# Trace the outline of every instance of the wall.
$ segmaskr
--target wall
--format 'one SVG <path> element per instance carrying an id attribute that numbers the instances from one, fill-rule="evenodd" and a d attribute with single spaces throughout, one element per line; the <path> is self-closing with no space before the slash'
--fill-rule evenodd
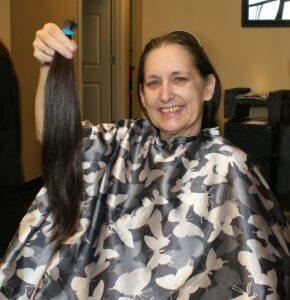
<path id="1" fill-rule="evenodd" d="M 11 50 L 17 73 L 19 77 L 21 94 L 22 153 L 22 157 L 24 176 L 24 180 L 27 181 L 35 178 L 41 175 L 40 160 L 40 146 L 35 137 L 34 114 L 34 99 L 37 83 L 39 66 L 33 55 L 33 49 L 32 45 L 35 35 L 36 30 L 42 27 L 44 23 L 50 21 L 61 25 L 67 18 L 71 18 L 77 20 L 78 12 L 77 0 L 64 0 L 60 1 L 42 0 L 24 0 L 26 1 L 11 0 Z"/>
<path id="2" fill-rule="evenodd" d="M 1 0 L 0 3 L 0 38 L 8 49 L 10 49 L 10 0 Z"/>
<path id="3" fill-rule="evenodd" d="M 241 28 L 241 1 L 223 0 L 216 1 L 208 0 L 144 0 L 142 10 L 142 41 L 143 45 L 152 37 L 171 30 L 182 29 L 188 30 L 194 33 L 200 38 L 219 74 L 223 84 L 223 89 L 240 86 L 251 87 L 254 92 L 265 92 L 288 87 L 290 72 L 290 41 L 289 36 L 290 28 Z M 44 0 L 28 0 L 24 1 L 10 0 L 0 0 L 0 35 L 4 36 L 3 40 L 10 44 L 10 19 L 9 10 L 11 1 L 11 49 L 17 72 L 19 76 L 22 97 L 21 101 L 22 135 L 23 144 L 22 156 L 25 180 L 33 179 L 41 174 L 40 165 L 40 147 L 35 138 L 34 117 L 34 97 L 36 89 L 38 74 L 38 64 L 33 57 L 32 50 L 32 44 L 36 30 L 49 20 L 61 24 L 67 18 L 77 18 L 77 0 L 64 0 L 60 1 Z M 221 105 L 218 117 L 223 126 L 223 105 Z"/>
<path id="4" fill-rule="evenodd" d="M 241 1 L 225 0 L 214 1 L 210 0 L 181 0 L 177 1 L 167 0 L 145 0 L 143 3 L 143 22 L 142 26 L 143 32 L 142 39 L 144 44 L 152 37 L 173 30 L 181 29 L 190 31 L 198 36 L 204 46 L 222 81 L 223 89 L 238 87 L 250 87 L 253 92 L 263 93 L 280 89 L 285 89 L 289 88 L 290 76 L 290 28 L 241 28 Z M 218 115 L 221 127 L 223 126 L 223 104 L 222 102 Z"/>

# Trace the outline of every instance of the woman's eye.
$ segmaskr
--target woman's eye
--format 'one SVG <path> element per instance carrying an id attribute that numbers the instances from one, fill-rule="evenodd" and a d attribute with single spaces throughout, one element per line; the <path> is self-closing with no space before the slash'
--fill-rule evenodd
<path id="1" fill-rule="evenodd" d="M 188 80 L 187 79 L 186 77 L 175 77 L 174 80 L 174 82 L 179 83 L 184 83 Z"/>
<path id="2" fill-rule="evenodd" d="M 147 86 L 150 87 L 154 87 L 158 85 L 159 83 L 159 81 L 157 80 L 153 80 L 148 82 L 147 81 Z"/>

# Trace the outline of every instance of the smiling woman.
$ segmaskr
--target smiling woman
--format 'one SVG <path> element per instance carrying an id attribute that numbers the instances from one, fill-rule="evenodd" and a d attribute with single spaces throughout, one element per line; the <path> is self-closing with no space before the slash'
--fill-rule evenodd
<path id="1" fill-rule="evenodd" d="M 194 65 L 190 52 L 186 49 L 179 45 L 165 45 L 158 48 L 147 56 L 146 62 L 144 66 L 144 75 L 145 73 L 144 84 L 140 84 L 140 95 L 142 103 L 152 123 L 160 130 L 161 136 L 165 138 L 177 136 L 187 136 L 196 135 L 200 132 L 202 124 L 202 119 L 203 103 L 212 99 L 215 86 L 215 77 L 210 74 L 204 79 Z"/>
<path id="2" fill-rule="evenodd" d="M 79 203 L 79 215 L 75 217 L 76 228 L 71 229 L 57 246 L 54 237 L 60 233 L 54 226 L 57 216 L 76 204 L 73 200 L 62 208 L 61 203 L 67 198 L 59 197 L 59 206 L 53 211 L 48 198 L 50 187 L 46 186 L 40 191 L 21 223 L 20 228 L 0 266 L 0 298 L 7 299 L 21 298 L 50 299 L 143 299 L 238 299 L 242 296 L 259 299 L 288 299 L 290 294 L 290 227 L 268 185 L 245 153 L 220 136 L 215 123 L 215 114 L 220 98 L 220 86 L 219 79 L 203 48 L 190 33 L 178 31 L 150 40 L 146 46 L 140 61 L 138 82 L 140 100 L 147 112 L 147 117 L 94 125 L 87 121 L 83 123 L 82 155 L 83 199 Z M 52 42 L 55 30 L 59 32 L 55 24 L 49 26 L 52 34 L 49 39 L 41 30 L 36 39 L 36 57 L 46 63 L 45 67 L 49 69 L 52 59 L 42 54 L 48 40 L 53 49 L 58 41 Z M 36 101 L 42 103 L 44 93 L 38 93 Z M 70 46 L 70 41 L 62 36 L 62 43 Z M 65 218 L 60 226 L 72 224 Z M 45 79 L 40 77 L 40 90 Z M 65 137 L 58 143 L 67 142 Z"/>

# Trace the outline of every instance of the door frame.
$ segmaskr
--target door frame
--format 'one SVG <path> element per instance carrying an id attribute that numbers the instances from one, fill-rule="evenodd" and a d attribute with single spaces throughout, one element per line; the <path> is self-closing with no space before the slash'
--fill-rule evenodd
<path id="1" fill-rule="evenodd" d="M 116 121 L 124 118 L 128 118 L 129 92 L 129 32 L 130 4 L 129 0 L 111 0 L 112 2 L 111 20 L 112 32 L 110 39 L 111 39 L 112 59 L 112 83 L 111 87 L 112 107 L 112 119 Z M 83 55 L 82 42 L 82 34 L 78 34 L 79 45 L 78 58 L 78 85 L 81 87 L 83 78 L 82 69 L 82 59 Z M 78 32 L 82 33 L 82 1 L 86 0 L 78 0 L 78 14 L 79 28 Z M 83 103 L 83 95 L 82 90 L 80 87 L 80 105 L 82 111 Z M 106 0 L 95 0 L 98 1 L 108 1 Z"/>
<path id="2" fill-rule="evenodd" d="M 112 65 L 112 88 L 111 92 L 112 98 L 112 119 L 116 121 L 124 118 L 128 118 L 129 110 L 129 38 L 130 2 L 129 0 L 112 0 L 112 14 L 111 18 L 112 22 L 112 34 L 111 38 L 112 44 L 112 55 L 114 62 Z"/>

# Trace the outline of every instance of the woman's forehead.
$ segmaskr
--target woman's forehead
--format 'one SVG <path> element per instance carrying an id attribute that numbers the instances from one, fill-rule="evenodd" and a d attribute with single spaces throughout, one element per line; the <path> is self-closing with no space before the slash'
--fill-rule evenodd
<path id="1" fill-rule="evenodd" d="M 170 70 L 173 72 L 187 71 L 194 68 L 193 60 L 192 56 L 188 50 L 182 46 L 174 44 L 166 44 L 151 51 L 148 55 L 145 61 L 144 70 L 146 72 L 151 72 L 163 70 Z"/>

